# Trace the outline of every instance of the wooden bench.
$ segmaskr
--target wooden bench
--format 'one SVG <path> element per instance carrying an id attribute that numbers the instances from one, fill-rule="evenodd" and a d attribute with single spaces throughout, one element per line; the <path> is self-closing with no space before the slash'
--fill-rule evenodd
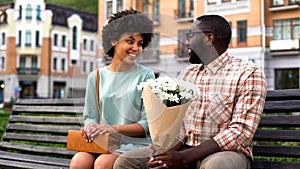
<path id="1" fill-rule="evenodd" d="M 70 159 L 74 155 L 75 151 L 66 150 L 67 134 L 68 130 L 73 129 L 77 130 L 81 128 L 83 105 L 84 99 L 24 99 L 22 100 L 18 100 L 13 107 L 6 131 L 3 135 L 3 139 L 0 143 L 0 168 L 25 168 L 46 169 L 65 168 L 69 168 Z"/>
<path id="2" fill-rule="evenodd" d="M 7 129 L 3 136 L 3 140 L 0 144 L 0 168 L 41 168 L 45 169 L 52 168 L 69 168 L 69 163 L 71 158 L 75 152 L 66 150 L 67 131 L 71 129 L 78 129 L 81 127 L 83 106 L 84 99 L 26 99 L 17 101 L 14 106 L 11 117 L 8 123 Z M 300 158 L 300 114 L 296 112 L 300 112 L 300 89 L 291 89 L 289 90 L 276 90 L 268 91 L 264 112 L 259 128 L 254 137 L 254 147 L 253 151 L 255 159 L 251 169 L 300 169 L 300 162 L 271 161 L 272 157 L 289 157 L 295 159 Z M 268 159 L 257 159 L 263 157 Z M 51 146 L 46 144 L 51 142 Z M 285 146 L 281 145 L 285 142 Z"/>
<path id="3" fill-rule="evenodd" d="M 255 159 L 251 169 L 300 169 L 300 102 L 300 89 L 288 89 L 286 90 L 271 90 L 267 92 L 267 96 L 265 105 L 264 110 L 264 114 L 262 118 L 260 123 L 259 128 L 255 134 L 254 139 L 254 143 L 253 152 Z M 296 160 L 298 157 L 298 162 L 293 162 L 279 161 L 277 160 L 271 161 L 274 157 L 291 158 L 290 160 Z M 269 158 L 266 160 L 256 159 L 260 156 Z"/>

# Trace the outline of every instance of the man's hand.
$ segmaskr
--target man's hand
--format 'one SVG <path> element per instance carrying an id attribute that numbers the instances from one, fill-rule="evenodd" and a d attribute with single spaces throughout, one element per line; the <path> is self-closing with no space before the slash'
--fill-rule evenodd
<path id="1" fill-rule="evenodd" d="M 174 169 L 178 167 L 179 166 L 183 166 L 184 164 L 184 158 L 182 154 L 182 152 L 178 151 L 170 150 L 172 151 L 167 151 L 163 153 L 156 155 L 150 158 L 150 159 L 147 165 L 151 168 L 156 169 L 168 168 L 170 169 L 174 168 Z"/>
<path id="2" fill-rule="evenodd" d="M 161 161 L 155 161 L 155 158 L 153 157 L 152 156 L 148 162 L 148 164 L 147 164 L 149 168 L 153 169 L 157 169 L 168 168 L 167 165 L 168 164 L 166 164 Z"/>

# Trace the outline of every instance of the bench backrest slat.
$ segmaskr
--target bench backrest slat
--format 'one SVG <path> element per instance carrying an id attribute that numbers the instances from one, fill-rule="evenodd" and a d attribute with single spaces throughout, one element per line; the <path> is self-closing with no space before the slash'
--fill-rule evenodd
<path id="1" fill-rule="evenodd" d="M 288 146 L 264 146 L 258 145 L 253 148 L 253 153 L 254 151 L 256 155 L 261 156 L 269 156 L 271 153 L 273 157 L 289 157 L 300 158 L 300 146 L 292 146 L 294 147 Z"/>
<path id="2" fill-rule="evenodd" d="M 61 113 L 66 114 L 76 115 L 77 114 L 82 114 L 83 108 L 84 107 L 72 106 L 73 107 L 69 106 L 37 106 L 19 105 L 14 105 L 13 110 L 14 108 L 14 110 L 13 114 L 17 114 L 18 112 L 25 113 L 36 113 L 59 114 Z"/>
<path id="3" fill-rule="evenodd" d="M 61 133 L 65 134 L 68 133 L 68 130 L 77 130 L 81 128 L 77 126 L 50 126 L 40 125 L 22 124 L 10 124 L 7 126 L 7 130 L 22 131 L 30 131 L 37 132 L 54 133 Z"/>
<path id="4" fill-rule="evenodd" d="M 78 122 L 83 120 L 81 116 L 78 115 L 78 118 L 70 117 L 60 117 L 44 116 L 31 116 L 11 115 L 10 120 L 10 122 L 25 122 L 38 123 L 36 124 L 43 123 L 61 124 L 78 124 Z"/>
<path id="5" fill-rule="evenodd" d="M 75 153 L 74 151 L 66 150 L 66 148 L 62 147 L 50 147 L 46 146 L 32 145 L 21 144 L 8 142 L 2 142 L 1 146 L 3 147 L 12 149 L 17 150 L 32 152 L 36 153 L 45 154 L 65 155 L 71 156 Z"/>
<path id="6" fill-rule="evenodd" d="M 265 104 L 264 109 L 264 113 L 270 113 L 291 112 L 299 112 L 300 110 L 300 100 L 285 100 L 281 101 L 266 101 Z"/>
<path id="7" fill-rule="evenodd" d="M 300 122 L 299 124 L 300 119 L 300 115 L 298 116 L 294 115 L 296 116 L 263 116 L 261 119 L 259 126 L 262 127 L 300 127 Z"/>
<path id="8" fill-rule="evenodd" d="M 300 130 L 259 130 L 255 133 L 254 140 L 259 141 L 277 141 L 294 142 L 300 142 Z"/>
<path id="9" fill-rule="evenodd" d="M 30 134 L 12 133 L 7 132 L 4 137 L 6 139 L 13 140 L 15 139 L 27 141 L 48 142 L 46 143 L 66 143 L 67 137 L 68 136 L 58 136 L 44 135 Z"/>

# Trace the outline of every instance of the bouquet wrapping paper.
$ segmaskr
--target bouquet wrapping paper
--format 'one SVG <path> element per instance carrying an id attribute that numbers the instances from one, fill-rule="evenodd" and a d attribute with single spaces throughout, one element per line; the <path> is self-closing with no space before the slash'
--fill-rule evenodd
<path id="1" fill-rule="evenodd" d="M 164 151 L 169 149 L 178 143 L 176 140 L 176 138 L 179 132 L 187 109 L 192 101 L 190 101 L 184 104 L 170 107 L 168 107 L 163 103 L 159 99 L 155 94 L 151 92 L 151 87 L 147 86 L 142 90 L 142 95 L 147 117 L 149 129 L 152 141 L 154 146 L 156 150 Z"/>

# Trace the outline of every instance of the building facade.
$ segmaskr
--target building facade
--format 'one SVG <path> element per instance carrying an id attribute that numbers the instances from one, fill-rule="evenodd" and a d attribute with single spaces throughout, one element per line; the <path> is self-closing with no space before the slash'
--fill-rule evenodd
<path id="1" fill-rule="evenodd" d="M 52 4 L 48 4 L 43 0 L 16 0 L 12 3 L 0 4 L 0 93 L 0 97 L 5 103 L 9 103 L 12 99 L 23 98 L 51 98 L 80 97 L 84 96 L 86 78 L 89 72 L 95 69 L 98 65 L 97 60 L 98 23 L 97 16 L 91 14 L 65 7 Z"/>
<path id="2" fill-rule="evenodd" d="M 300 55 L 299 52 L 299 23 L 300 15 L 299 0 L 215 0 L 124 0 L 99 0 L 98 22 L 100 30 L 107 21 L 108 16 L 113 13 L 120 10 L 127 9 L 131 7 L 147 14 L 154 21 L 156 38 L 150 47 L 152 51 L 142 56 L 139 62 L 151 68 L 160 75 L 167 74 L 176 76 L 188 63 L 185 43 L 185 35 L 194 19 L 199 16 L 207 14 L 217 14 L 222 16 L 228 20 L 232 28 L 232 38 L 229 50 L 230 54 L 255 63 L 259 65 L 265 72 L 268 83 L 268 89 L 299 88 Z M 101 35 L 99 39 L 101 42 Z"/>

